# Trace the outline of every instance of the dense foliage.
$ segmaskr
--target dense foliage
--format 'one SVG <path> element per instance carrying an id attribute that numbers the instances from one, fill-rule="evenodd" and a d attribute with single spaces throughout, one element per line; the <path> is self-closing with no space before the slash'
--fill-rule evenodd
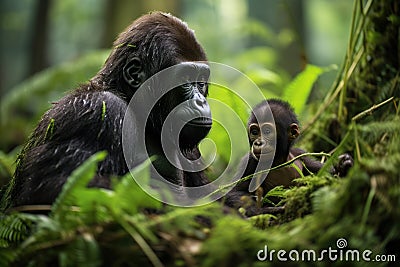
<path id="1" fill-rule="evenodd" d="M 354 155 L 355 165 L 344 179 L 333 177 L 323 172 L 298 179 L 300 186 L 288 189 L 278 188 L 269 193 L 282 198 L 280 205 L 285 206 L 285 213 L 278 215 L 265 214 L 246 219 L 234 212 L 229 212 L 219 203 L 193 208 L 166 207 L 143 192 L 130 175 L 114 179 L 113 191 L 86 187 L 96 168 L 96 163 L 104 158 L 104 152 L 94 155 L 71 175 L 56 203 L 48 209 L 48 216 L 15 212 L 0 214 L 0 266 L 112 266 L 136 266 L 140 265 L 167 266 L 311 266 L 365 266 L 365 261 L 330 260 L 326 254 L 324 261 L 278 261 L 276 254 L 279 250 L 318 251 L 340 248 L 338 240 L 347 242 L 342 251 L 344 255 L 348 249 L 361 251 L 372 250 L 371 259 L 378 255 L 394 255 L 399 262 L 400 228 L 400 171 L 399 63 L 400 53 L 400 2 L 391 1 L 356 1 L 347 56 L 336 81 L 315 114 L 305 126 L 304 137 L 300 144 L 315 151 L 335 149 L 329 163 L 342 152 L 349 151 Z M 44 99 L 50 99 L 56 84 L 71 89 L 74 82 L 60 82 L 71 65 L 66 65 L 43 73 L 13 91 L 13 95 L 2 100 L 2 115 L 11 114 L 14 104 L 25 99 L 24 90 L 35 90 L 34 98 L 30 93 L 30 101 L 40 101 L 38 114 L 46 108 Z M 309 66 L 294 79 L 279 96 L 289 99 L 298 94 L 294 103 L 296 110 L 304 109 L 312 84 L 325 69 Z M 11 176 L 16 152 L 0 153 L 0 176 L 4 181 Z M 21 121 L 17 119 L 6 122 L 11 132 L 24 129 L 25 134 L 34 121 Z M 104 58 L 103 54 L 83 59 L 73 72 L 82 73 L 78 66 L 100 65 Z M 266 247 L 275 251 L 274 262 L 258 260 L 257 254 Z M 134 170 L 134 175 L 146 181 L 149 177 L 146 163 Z M 209 135 L 217 144 L 224 141 L 216 129 Z M 216 168 L 224 168 L 224 151 L 218 150 L 221 155 Z M 244 114 L 236 100 L 232 98 L 231 106 Z M 388 260 L 380 266 L 394 264 Z"/>

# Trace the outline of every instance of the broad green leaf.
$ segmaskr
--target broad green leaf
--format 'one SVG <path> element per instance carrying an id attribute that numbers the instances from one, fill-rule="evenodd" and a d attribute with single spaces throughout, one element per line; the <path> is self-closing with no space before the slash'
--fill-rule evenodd
<path id="1" fill-rule="evenodd" d="M 64 185 L 60 194 L 57 198 L 54 204 L 53 204 L 51 213 L 57 218 L 60 214 L 63 206 L 69 204 L 73 198 L 73 191 L 81 188 L 85 188 L 89 182 L 94 176 L 97 169 L 97 165 L 100 161 L 104 160 L 106 156 L 106 152 L 102 151 L 97 153 L 93 155 L 75 170 L 72 173 Z"/>
<path id="2" fill-rule="evenodd" d="M 120 213 L 135 214 L 142 208 L 151 208 L 156 209 L 160 207 L 160 202 L 147 193 L 136 181 L 139 179 L 141 180 L 140 184 L 150 184 L 150 168 L 151 160 L 149 159 L 132 170 L 122 177 L 117 183 L 114 188 L 113 206 L 112 208 L 115 212 Z M 149 193 L 153 194 L 157 194 L 153 190 Z M 146 190 L 151 190 L 148 185 Z"/>
<path id="3" fill-rule="evenodd" d="M 287 101 L 292 105 L 294 109 L 297 114 L 301 114 L 303 110 L 307 100 L 311 92 L 313 86 L 318 77 L 324 72 L 324 69 L 317 66 L 311 65 L 307 65 L 304 71 L 297 75 L 293 80 L 284 90 L 283 99 Z"/>

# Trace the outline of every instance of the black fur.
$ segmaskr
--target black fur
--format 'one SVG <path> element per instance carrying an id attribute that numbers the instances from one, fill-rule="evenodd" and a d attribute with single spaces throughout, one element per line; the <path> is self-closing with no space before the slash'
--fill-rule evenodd
<path id="1" fill-rule="evenodd" d="M 104 161 L 99 164 L 97 173 L 88 186 L 110 188 L 110 176 L 119 176 L 128 172 L 122 149 L 122 123 L 130 99 L 143 82 L 157 72 L 170 66 L 187 61 L 207 61 L 206 55 L 193 33 L 181 20 L 167 14 L 156 12 L 141 17 L 132 23 L 115 41 L 114 48 L 102 69 L 88 83 L 81 86 L 54 104 L 50 110 L 45 113 L 17 160 L 17 166 L 7 198 L 8 207 L 36 204 L 52 204 L 69 175 L 90 156 L 99 151 L 106 150 L 109 154 Z M 167 173 L 169 179 L 176 184 L 192 186 L 202 185 L 208 182 L 203 172 L 191 173 L 177 169 L 167 162 L 160 150 L 159 129 L 162 125 L 162 121 L 173 107 L 170 100 L 163 98 L 150 118 L 151 120 L 147 125 L 151 134 L 146 138 L 154 153 L 160 156 L 154 165 L 160 173 Z M 188 159 L 198 159 L 200 155 L 197 144 L 209 132 L 209 127 L 195 140 L 182 140 L 184 153 Z M 192 93 L 187 88 L 176 90 L 168 96 L 176 101 L 186 100 Z M 207 96 L 206 89 L 201 97 Z"/>

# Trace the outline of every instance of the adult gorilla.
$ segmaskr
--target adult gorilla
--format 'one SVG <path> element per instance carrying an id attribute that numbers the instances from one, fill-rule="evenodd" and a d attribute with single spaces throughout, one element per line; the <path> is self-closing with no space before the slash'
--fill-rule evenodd
<path id="1" fill-rule="evenodd" d="M 52 204 L 71 172 L 90 156 L 99 151 L 106 150 L 108 155 L 104 161 L 100 163 L 96 175 L 88 186 L 110 188 L 110 176 L 126 174 L 129 170 L 125 161 L 122 146 L 122 129 L 124 116 L 131 98 L 144 82 L 159 71 L 178 64 L 177 76 L 170 79 L 182 80 L 189 74 L 195 74 L 196 81 L 191 80 L 167 93 L 157 102 L 149 117 L 146 127 L 146 144 L 149 155 L 158 155 L 155 165 L 156 170 L 169 181 L 177 185 L 194 186 L 202 185 L 208 182 L 202 171 L 186 172 L 170 164 L 166 158 L 161 146 L 161 129 L 168 114 L 182 102 L 190 102 L 190 111 L 186 110 L 182 113 L 193 113 L 194 118 L 185 125 L 180 136 L 179 149 L 187 159 L 198 159 L 200 155 L 197 145 L 208 133 L 212 125 L 210 109 L 205 98 L 208 91 L 207 81 L 209 74 L 209 69 L 205 53 L 192 32 L 185 23 L 169 14 L 157 12 L 142 16 L 131 24 L 115 41 L 113 50 L 102 69 L 86 84 L 82 85 L 71 93 L 55 103 L 51 109 L 45 113 L 18 159 L 16 171 L 10 189 L 9 206 L 16 206 L 38 204 Z M 149 97 L 158 89 L 153 87 L 147 88 Z M 133 128 L 132 136 L 136 133 Z"/>

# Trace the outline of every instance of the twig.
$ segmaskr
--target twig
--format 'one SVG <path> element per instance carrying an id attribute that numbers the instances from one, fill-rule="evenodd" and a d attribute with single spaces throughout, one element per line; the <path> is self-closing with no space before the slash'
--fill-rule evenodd
<path id="1" fill-rule="evenodd" d="M 34 212 L 47 211 L 51 211 L 51 205 L 21 205 L 23 206 L 19 206 L 13 207 L 7 210 L 7 213 L 16 212 Z"/>
<path id="2" fill-rule="evenodd" d="M 242 182 L 246 181 L 250 179 L 254 176 L 265 173 L 267 173 L 270 171 L 282 168 L 291 164 L 295 161 L 303 157 L 310 156 L 325 156 L 329 157 L 332 155 L 323 152 L 317 153 L 313 153 L 309 152 L 311 153 L 304 153 L 299 155 L 284 163 L 277 166 L 266 169 L 244 177 L 238 180 L 228 184 L 222 186 L 213 192 L 208 195 L 209 196 L 210 196 L 223 190 L 230 187 Z"/>
<path id="3" fill-rule="evenodd" d="M 335 99 L 343 88 L 344 84 L 343 80 L 341 81 L 340 81 L 336 88 L 334 92 L 326 97 L 322 105 L 318 110 L 316 114 L 303 128 L 303 135 L 308 129 L 311 125 L 315 123 L 320 116 L 325 110 Z M 356 56 L 352 64 L 347 73 L 347 78 L 349 78 L 352 74 L 360 59 L 364 51 L 364 47 L 361 47 Z"/>
<path id="4" fill-rule="evenodd" d="M 160 260 L 150 246 L 146 241 L 130 223 L 124 218 L 118 215 L 114 212 L 112 212 L 113 216 L 115 219 L 124 229 L 133 239 L 142 250 L 154 267 L 162 267 L 164 266 Z"/>
<path id="5" fill-rule="evenodd" d="M 386 104 L 394 99 L 394 97 L 393 96 L 388 99 L 376 105 L 374 105 L 370 108 L 359 113 L 352 118 L 352 121 L 355 121 L 365 116 L 373 111 L 378 108 Z"/>

